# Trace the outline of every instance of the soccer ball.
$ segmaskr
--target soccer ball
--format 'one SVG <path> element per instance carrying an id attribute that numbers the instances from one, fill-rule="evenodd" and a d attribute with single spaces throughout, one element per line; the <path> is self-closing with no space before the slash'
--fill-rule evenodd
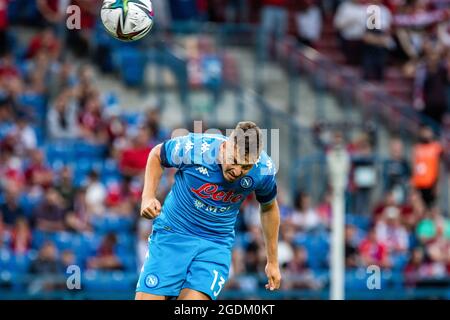
<path id="1" fill-rule="evenodd" d="M 153 26 L 153 18 L 154 14 L 151 0 L 104 0 L 101 12 L 101 19 L 106 30 L 114 37 L 122 41 L 134 41 L 142 38 L 149 33 Z"/>

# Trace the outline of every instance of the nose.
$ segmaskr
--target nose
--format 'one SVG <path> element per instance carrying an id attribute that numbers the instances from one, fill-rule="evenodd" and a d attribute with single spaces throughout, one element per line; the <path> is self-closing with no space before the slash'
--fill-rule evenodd
<path id="1" fill-rule="evenodd" d="M 242 172 L 240 168 L 233 168 L 232 170 L 232 174 L 236 177 L 239 177 L 240 176 Z"/>

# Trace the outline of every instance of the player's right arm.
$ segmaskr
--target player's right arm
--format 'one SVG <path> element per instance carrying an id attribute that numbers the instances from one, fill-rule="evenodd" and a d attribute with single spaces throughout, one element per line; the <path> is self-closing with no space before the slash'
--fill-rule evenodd
<path id="1" fill-rule="evenodd" d="M 166 168 L 175 168 L 182 171 L 186 164 L 190 163 L 194 153 L 193 144 L 190 135 L 176 137 L 158 145 L 152 149 L 148 158 L 145 172 L 144 187 L 142 195 L 141 216 L 148 219 L 153 219 L 160 215 L 161 209 L 161 204 L 156 198 L 156 193 L 165 167 Z"/>
<path id="2" fill-rule="evenodd" d="M 161 149 L 164 145 L 160 144 L 151 150 L 146 165 L 144 183 L 144 187 L 142 195 L 141 212 L 140 211 L 141 216 L 147 219 L 153 219 L 160 215 L 161 209 L 161 205 L 159 201 L 156 197 L 156 192 L 158 187 L 164 170 L 162 165 L 161 158 Z"/>

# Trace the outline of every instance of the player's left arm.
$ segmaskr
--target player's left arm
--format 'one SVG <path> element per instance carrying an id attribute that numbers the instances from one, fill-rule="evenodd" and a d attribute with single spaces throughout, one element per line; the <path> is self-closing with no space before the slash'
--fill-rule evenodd
<path id="1" fill-rule="evenodd" d="M 277 193 L 277 184 L 275 179 L 276 171 L 271 159 L 267 157 L 262 157 L 260 170 L 261 178 L 258 182 L 255 192 L 256 198 L 261 206 L 261 221 L 263 234 L 266 248 L 267 262 L 265 270 L 269 282 L 266 285 L 266 289 L 274 290 L 279 289 L 281 281 L 281 277 L 278 260 L 278 239 L 280 223 L 280 213 L 278 204 L 276 199 Z"/>
<path id="2" fill-rule="evenodd" d="M 281 276 L 278 260 L 278 240 L 280 221 L 280 214 L 278 204 L 276 198 L 268 204 L 261 204 L 261 222 L 266 247 L 267 261 L 265 271 L 268 278 L 268 284 L 266 284 L 266 289 L 274 290 L 280 288 Z"/>

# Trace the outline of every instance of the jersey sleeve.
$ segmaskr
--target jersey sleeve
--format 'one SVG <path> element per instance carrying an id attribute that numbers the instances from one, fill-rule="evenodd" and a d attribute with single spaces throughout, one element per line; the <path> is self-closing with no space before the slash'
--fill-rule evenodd
<path id="1" fill-rule="evenodd" d="M 276 172 L 272 165 L 271 159 L 266 162 L 270 162 L 271 166 L 269 168 L 265 167 L 260 171 L 262 174 L 261 179 L 256 189 L 255 188 L 255 193 L 257 201 L 261 204 L 267 204 L 271 202 L 276 198 L 277 194 L 277 185 L 275 177 Z"/>
<path id="2" fill-rule="evenodd" d="M 182 169 L 186 165 L 191 164 L 193 157 L 194 149 L 194 145 L 192 135 L 188 135 L 174 138 L 163 143 L 160 156 L 162 165 L 167 168 L 175 168 Z"/>

